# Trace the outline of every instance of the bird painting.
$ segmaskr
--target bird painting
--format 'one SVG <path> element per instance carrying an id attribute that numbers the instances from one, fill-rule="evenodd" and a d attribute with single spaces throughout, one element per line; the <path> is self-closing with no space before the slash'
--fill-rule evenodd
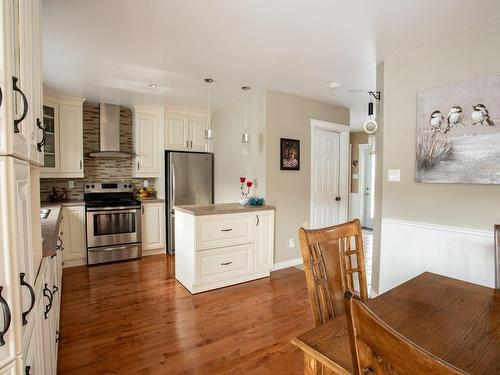
<path id="1" fill-rule="evenodd" d="M 435 111 L 431 113 L 429 121 L 430 126 L 432 131 L 439 131 L 441 130 L 441 126 L 444 122 L 444 118 L 440 110 L 435 110 Z"/>
<path id="2" fill-rule="evenodd" d="M 444 134 L 445 134 L 451 130 L 451 128 L 455 128 L 459 126 L 459 125 L 463 125 L 462 121 L 463 117 L 463 112 L 462 107 L 457 105 L 458 106 L 453 106 L 450 110 L 447 119 L 447 126 L 444 132 Z"/>
<path id="3" fill-rule="evenodd" d="M 473 106 L 472 105 L 473 111 L 471 114 L 472 122 L 473 120 L 472 125 L 478 125 L 476 124 L 484 125 L 485 123 L 489 126 L 493 126 L 495 125 L 493 121 L 491 119 L 488 111 L 484 104 L 477 104 Z"/>

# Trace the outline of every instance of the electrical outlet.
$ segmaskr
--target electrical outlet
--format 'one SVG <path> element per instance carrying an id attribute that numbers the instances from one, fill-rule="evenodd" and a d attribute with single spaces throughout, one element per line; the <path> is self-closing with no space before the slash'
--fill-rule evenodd
<path id="1" fill-rule="evenodd" d="M 68 181 L 68 187 L 69 189 L 73 189 L 74 187 L 74 181 L 70 181 L 72 180 Z"/>
<path id="2" fill-rule="evenodd" d="M 144 180 L 143 182 L 143 186 L 146 187 L 150 186 L 149 185 L 149 184 L 148 180 Z"/>
<path id="3" fill-rule="evenodd" d="M 295 239 L 291 238 L 293 239 L 289 239 L 289 248 L 295 248 L 296 246 Z"/>

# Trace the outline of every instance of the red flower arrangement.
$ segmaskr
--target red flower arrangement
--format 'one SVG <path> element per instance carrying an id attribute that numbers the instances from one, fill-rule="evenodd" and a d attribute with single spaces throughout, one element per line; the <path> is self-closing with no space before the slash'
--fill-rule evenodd
<path id="1" fill-rule="evenodd" d="M 253 186 L 253 182 L 249 180 L 247 182 L 246 177 L 240 177 L 240 179 L 241 187 L 240 185 L 241 195 L 242 199 L 246 198 L 249 196 L 251 187 Z M 246 182 L 246 186 L 247 188 L 245 192 L 245 181 Z"/>

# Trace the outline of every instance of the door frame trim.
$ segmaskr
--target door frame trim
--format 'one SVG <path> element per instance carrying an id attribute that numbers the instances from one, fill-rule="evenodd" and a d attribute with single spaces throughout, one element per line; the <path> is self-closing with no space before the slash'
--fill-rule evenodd
<path id="1" fill-rule="evenodd" d="M 365 170 L 366 160 L 364 150 L 368 150 L 371 146 L 368 144 L 358 144 L 359 166 L 358 168 L 359 172 L 358 186 L 359 202 L 359 218 L 361 226 L 364 226 L 365 222 L 364 217 L 365 209 L 364 205 L 365 205 L 365 198 L 364 192 L 362 188 L 365 184 Z"/>
<path id="2" fill-rule="evenodd" d="M 310 185 L 310 202 L 309 227 L 314 228 L 313 218 L 314 206 L 314 190 L 315 192 L 314 177 L 315 164 L 314 153 L 315 150 L 314 145 L 316 130 L 320 129 L 338 133 L 340 138 L 339 147 L 340 160 L 339 165 L 340 174 L 339 179 L 339 195 L 341 199 L 339 207 L 339 214 L 340 222 L 344 222 L 348 221 L 349 209 L 349 176 L 350 170 L 349 166 L 350 158 L 349 125 L 346 125 L 330 122 L 320 120 L 310 119 L 310 125 L 311 129 L 310 138 L 310 152 L 311 162 Z"/>

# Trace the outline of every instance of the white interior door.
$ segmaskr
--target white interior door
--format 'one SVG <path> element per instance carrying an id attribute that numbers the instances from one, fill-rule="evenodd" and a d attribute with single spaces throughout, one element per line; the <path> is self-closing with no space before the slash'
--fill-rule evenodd
<path id="1" fill-rule="evenodd" d="M 313 169 L 313 174 L 312 219 L 311 228 L 320 228 L 338 224 L 340 220 L 339 210 L 340 202 L 340 133 L 319 128 L 314 131 Z"/>

